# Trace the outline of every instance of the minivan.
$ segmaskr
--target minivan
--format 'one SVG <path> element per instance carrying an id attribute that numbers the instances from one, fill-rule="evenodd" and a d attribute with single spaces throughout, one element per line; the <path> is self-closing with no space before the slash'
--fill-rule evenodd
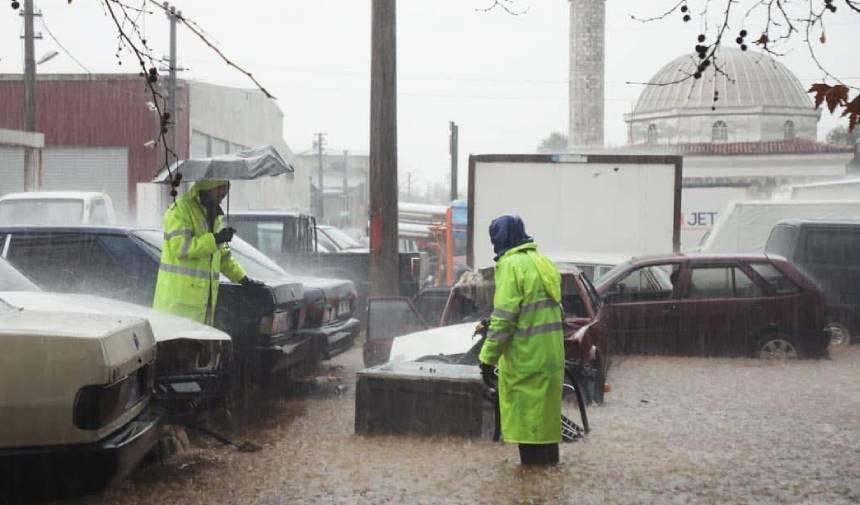
<path id="1" fill-rule="evenodd" d="M 848 344 L 860 328 L 860 221 L 836 220 L 785 220 L 779 222 L 772 230 L 765 247 L 766 253 L 785 257 L 808 275 L 819 287 L 825 295 L 825 314 L 826 326 L 831 334 L 831 345 Z"/>

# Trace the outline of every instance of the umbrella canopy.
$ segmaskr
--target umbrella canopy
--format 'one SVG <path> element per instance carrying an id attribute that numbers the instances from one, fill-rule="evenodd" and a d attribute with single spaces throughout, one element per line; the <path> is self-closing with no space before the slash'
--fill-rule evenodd
<path id="1" fill-rule="evenodd" d="M 188 159 L 174 163 L 170 168 L 169 174 L 167 169 L 162 169 L 152 182 L 159 183 L 170 183 L 170 174 L 181 173 L 183 181 L 215 180 L 245 180 L 294 172 L 294 167 L 285 161 L 272 146 L 263 146 L 242 151 L 235 153 L 208 158 Z"/>

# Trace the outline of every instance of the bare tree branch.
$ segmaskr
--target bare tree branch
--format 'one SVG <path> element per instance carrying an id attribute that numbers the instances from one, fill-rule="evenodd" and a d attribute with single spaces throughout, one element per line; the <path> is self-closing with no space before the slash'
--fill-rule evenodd
<path id="1" fill-rule="evenodd" d="M 742 26 L 748 23 L 755 12 L 762 11 L 766 17 L 757 37 L 749 42 L 759 45 L 761 50 L 774 56 L 783 56 L 787 53 L 778 49 L 800 31 L 797 26 L 804 25 L 804 41 L 814 62 L 824 74 L 825 79 L 832 79 L 844 85 L 834 74 L 826 69 L 818 57 L 814 45 L 817 40 L 824 41 L 824 17 L 828 12 L 836 12 L 831 0 L 827 1 L 819 10 L 814 9 L 813 0 L 808 0 L 808 12 L 804 15 L 797 16 L 790 14 L 788 8 L 789 0 L 755 0 L 748 3 L 744 14 L 741 18 Z M 717 30 L 716 39 L 710 46 L 704 59 L 714 61 L 718 56 L 718 50 L 724 43 L 725 32 L 731 27 L 732 5 L 741 4 L 743 0 L 720 0 L 725 2 L 724 17 Z M 633 18 L 645 22 L 661 20 L 693 0 L 682 0 L 660 15 L 645 19 Z M 706 26 L 708 9 L 713 0 L 702 0 L 703 7 L 699 15 L 703 17 Z M 860 13 L 860 0 L 843 0 L 852 9 Z M 747 49 L 746 30 L 742 30 L 744 37 L 738 37 L 740 49 Z M 821 27 L 822 36 L 816 40 L 813 33 L 814 27 Z M 720 70 L 719 65 L 714 65 L 715 72 Z M 672 81 L 664 84 L 673 84 L 678 81 Z M 658 83 L 646 83 L 654 86 Z M 691 75 L 685 78 L 695 77 Z"/>
<path id="2" fill-rule="evenodd" d="M 247 76 L 267 98 L 274 99 L 276 98 L 265 88 L 260 83 L 251 73 L 234 63 L 225 56 L 222 51 L 209 41 L 197 27 L 200 25 L 187 19 L 184 15 L 177 13 L 177 18 L 184 23 L 186 27 L 221 58 L 223 62 L 239 71 Z M 150 3 L 167 12 L 166 8 L 155 0 L 148 0 Z"/>
<path id="3" fill-rule="evenodd" d="M 500 8 L 507 12 L 508 14 L 516 16 L 522 15 L 528 12 L 529 8 L 527 5 L 523 10 L 519 11 L 514 10 L 514 0 L 493 0 L 492 4 L 485 8 L 476 8 L 476 11 L 483 12 L 488 12 L 493 10 L 497 8 Z"/>
<path id="4" fill-rule="evenodd" d="M 141 20 L 145 21 L 144 16 L 153 14 L 159 10 L 175 16 L 198 38 L 221 58 L 224 63 L 246 75 L 266 97 L 274 99 L 273 95 L 267 91 L 252 74 L 233 62 L 213 43 L 202 28 L 194 21 L 180 14 L 171 12 L 163 5 L 155 0 L 139 0 L 140 6 L 132 5 L 131 0 L 101 0 L 101 5 L 114 24 L 117 30 L 118 47 L 117 52 L 118 64 L 122 64 L 119 53 L 126 50 L 134 56 L 141 70 L 141 76 L 145 79 L 147 91 L 151 94 L 154 107 L 159 119 L 159 129 L 155 145 L 161 145 L 164 151 L 164 167 L 168 172 L 168 179 L 174 187 L 172 193 L 175 197 L 175 187 L 179 181 L 170 170 L 171 161 L 179 158 L 167 141 L 168 130 L 175 127 L 176 119 L 164 110 L 166 101 L 157 84 L 158 78 L 157 61 L 153 56 L 145 35 L 141 30 Z M 158 9 L 148 9 L 146 4 L 150 4 Z"/>
<path id="5" fill-rule="evenodd" d="M 660 20 L 664 19 L 677 10 L 686 3 L 686 0 L 680 0 L 675 4 L 668 10 L 661 14 L 650 18 L 640 18 L 632 14 L 630 14 L 631 19 L 644 23 Z"/>

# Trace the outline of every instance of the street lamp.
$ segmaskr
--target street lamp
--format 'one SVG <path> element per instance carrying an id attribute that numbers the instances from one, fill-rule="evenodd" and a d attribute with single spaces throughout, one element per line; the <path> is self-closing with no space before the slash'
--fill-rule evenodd
<path id="1" fill-rule="evenodd" d="M 58 51 L 52 51 L 48 53 L 47 53 L 42 56 L 36 61 L 36 65 L 40 65 L 52 59 L 58 55 Z"/>

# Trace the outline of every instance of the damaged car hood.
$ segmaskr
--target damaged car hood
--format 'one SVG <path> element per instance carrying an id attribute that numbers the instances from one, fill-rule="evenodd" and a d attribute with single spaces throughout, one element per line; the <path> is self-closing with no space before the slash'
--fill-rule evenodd
<path id="1" fill-rule="evenodd" d="M 148 307 L 96 296 L 87 295 L 45 292 L 18 291 L 14 292 L 0 292 L 0 299 L 12 306 L 27 310 L 60 312 L 65 313 L 120 314 L 148 319 L 157 343 L 180 339 L 186 339 L 210 341 L 227 341 L 231 340 L 229 335 L 215 328 L 184 318 L 152 309 Z"/>
<path id="2" fill-rule="evenodd" d="M 448 355 L 465 353 L 479 340 L 480 336 L 473 336 L 477 322 L 472 322 L 440 327 L 412 333 L 394 338 L 392 342 L 389 362 L 399 362 L 412 361 L 427 355 Z"/>

